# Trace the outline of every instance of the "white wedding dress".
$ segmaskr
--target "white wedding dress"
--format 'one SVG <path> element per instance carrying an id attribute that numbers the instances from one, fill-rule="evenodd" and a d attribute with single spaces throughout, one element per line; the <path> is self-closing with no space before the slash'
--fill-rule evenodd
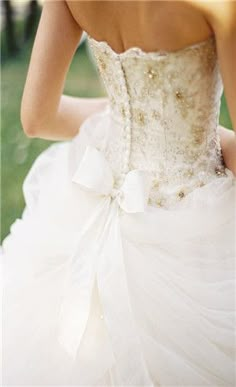
<path id="1" fill-rule="evenodd" d="M 173 52 L 145 52 L 136 46 L 117 54 L 106 41 L 97 41 L 89 35 L 88 39 L 109 97 L 108 107 L 86 119 L 79 132 L 72 140 L 53 144 L 37 157 L 23 184 L 26 206 L 21 218 L 12 223 L 10 234 L 3 240 L 1 259 L 4 279 L 3 306 L 3 385 L 56 386 L 234 386 L 236 382 L 235 373 L 235 264 L 236 260 L 235 233 L 235 217 L 236 177 L 224 166 L 217 127 L 223 86 L 219 68 L 215 39 L 211 37 L 201 42 Z"/>

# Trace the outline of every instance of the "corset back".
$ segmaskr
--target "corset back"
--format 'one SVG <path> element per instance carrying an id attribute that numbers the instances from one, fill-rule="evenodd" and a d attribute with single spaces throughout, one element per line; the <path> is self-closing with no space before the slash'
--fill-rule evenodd
<path id="1" fill-rule="evenodd" d="M 152 177 L 152 186 L 149 203 L 154 205 L 167 207 L 181 199 L 194 189 L 202 186 L 213 179 L 219 178 L 226 173 L 221 151 L 218 124 L 221 98 L 223 87 L 218 61 L 214 37 L 176 51 L 144 52 L 140 47 L 132 47 L 122 53 L 117 53 L 104 41 L 98 41 L 88 36 L 89 43 L 96 60 L 97 66 L 109 98 L 109 108 L 113 129 L 108 140 L 102 149 L 114 172 L 116 187 L 120 186 L 126 173 L 133 169 L 140 169 L 148 171 Z"/>

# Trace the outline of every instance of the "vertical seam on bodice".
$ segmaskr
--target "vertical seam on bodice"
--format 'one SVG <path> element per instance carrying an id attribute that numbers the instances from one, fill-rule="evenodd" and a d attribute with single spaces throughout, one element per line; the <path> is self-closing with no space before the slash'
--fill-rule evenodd
<path id="1" fill-rule="evenodd" d="M 131 148 L 132 134 L 131 115 L 130 96 L 128 91 L 127 82 L 127 81 L 123 67 L 122 61 L 120 57 L 116 57 L 116 61 L 118 65 L 121 83 L 123 91 L 125 96 L 124 111 L 124 116 L 123 114 L 124 120 L 122 130 L 122 138 L 124 139 L 125 149 L 125 154 L 123 160 L 123 164 L 121 172 L 121 182 L 122 182 L 126 174 L 129 170 L 130 156 Z"/>

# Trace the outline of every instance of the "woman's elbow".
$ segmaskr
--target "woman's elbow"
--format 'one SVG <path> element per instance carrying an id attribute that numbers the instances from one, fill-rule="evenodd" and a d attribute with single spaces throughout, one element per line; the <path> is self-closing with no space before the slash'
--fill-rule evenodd
<path id="1" fill-rule="evenodd" d="M 42 133 L 43 129 L 43 126 L 41 122 L 41 118 L 39 114 L 34 114 L 33 116 L 25 113 L 22 107 L 21 112 L 21 116 L 20 116 L 22 128 L 26 136 L 30 138 L 39 138 Z"/>
<path id="2" fill-rule="evenodd" d="M 27 123 L 27 125 L 21 121 L 22 123 L 22 127 L 24 132 L 26 136 L 30 138 L 34 138 L 39 136 L 38 131 L 36 130 L 34 125 L 28 125 Z"/>
<path id="3" fill-rule="evenodd" d="M 25 107 L 21 105 L 20 116 L 21 125 L 24 132 L 27 137 L 35 137 L 36 133 L 35 119 L 34 122 L 31 117 L 26 112 L 24 108 Z"/>

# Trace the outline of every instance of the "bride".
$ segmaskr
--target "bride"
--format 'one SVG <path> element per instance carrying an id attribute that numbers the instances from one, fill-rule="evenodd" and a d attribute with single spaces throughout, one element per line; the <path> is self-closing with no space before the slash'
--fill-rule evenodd
<path id="1" fill-rule="evenodd" d="M 235 386 L 235 247 L 236 115 L 236 3 L 228 1 L 144 1 L 62 1 L 45 1 L 32 52 L 21 104 L 21 121 L 26 136 L 56 141 L 37 157 L 22 184 L 26 205 L 21 218 L 15 220 L 2 244 L 1 261 L 3 268 L 3 385 L 132 386 Z M 84 99 L 63 95 L 63 89 L 67 73 L 83 32 L 87 32 L 90 46 L 107 92 L 107 98 Z M 234 130 L 219 126 L 220 101 L 224 89 Z"/>

